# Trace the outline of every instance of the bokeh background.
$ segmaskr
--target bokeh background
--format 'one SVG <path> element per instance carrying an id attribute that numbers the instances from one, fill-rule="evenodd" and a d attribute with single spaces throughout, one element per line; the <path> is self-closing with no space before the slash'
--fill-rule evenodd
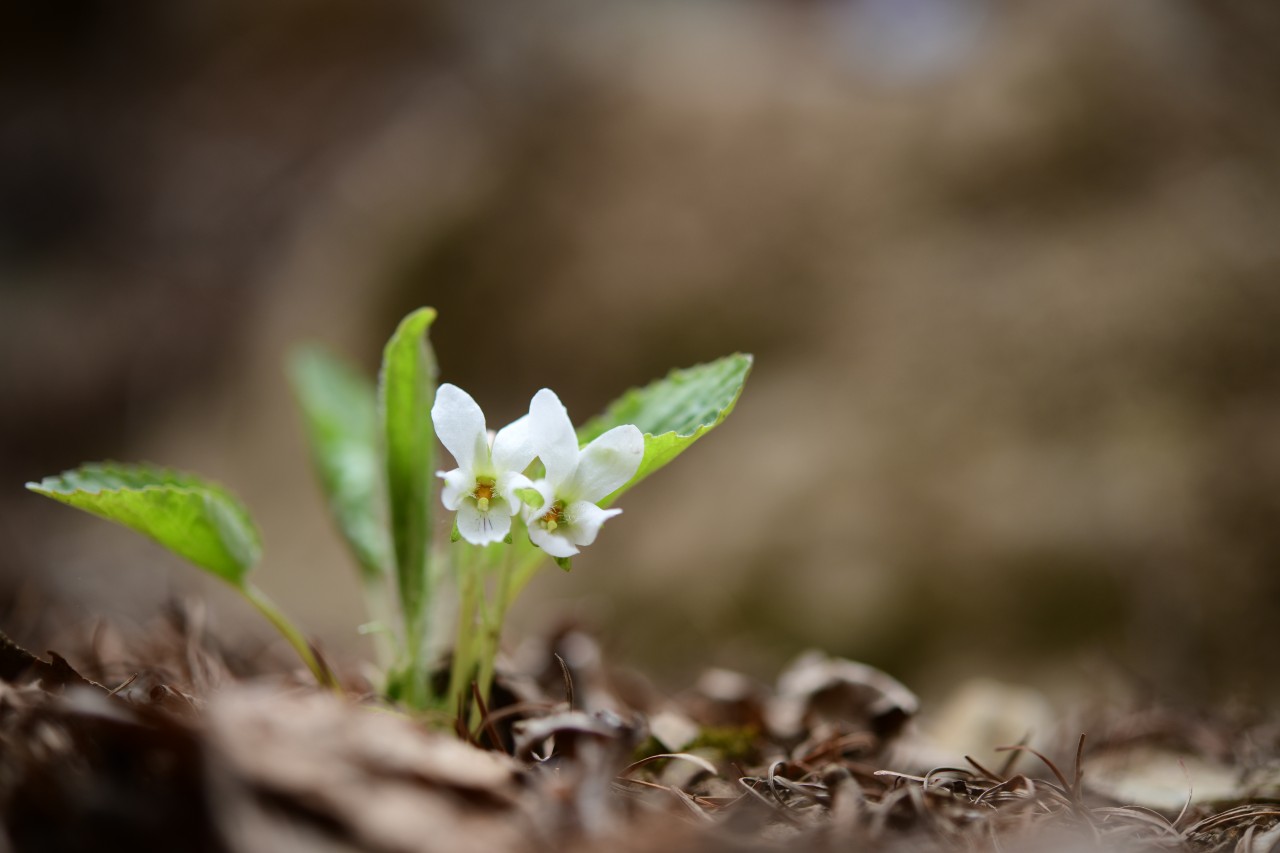
<path id="1" fill-rule="evenodd" d="M 632 384 L 739 349 L 758 356 L 738 412 L 719 430 L 624 501 L 626 510 L 568 576 L 548 569 L 519 607 L 512 640 L 575 618 L 598 628 L 614 655 L 673 687 L 707 664 L 739 666 L 763 677 L 807 645 L 869 661 L 928 691 L 980 673 L 1073 690 L 1115 679 L 1176 701 L 1274 693 L 1280 564 L 1280 5 L 1262 1 L 795 0 L 639 2 L 143 0 L 21 0 L 0 10 L 0 552 L 6 630 L 27 639 L 49 630 L 47 613 L 141 624 L 173 594 L 207 594 L 220 625 L 260 628 L 232 596 L 131 534 L 26 494 L 21 483 L 95 458 L 147 459 L 215 476 L 248 501 L 266 533 L 262 584 L 337 654 L 363 654 L 355 580 L 314 489 L 282 365 L 294 344 L 323 341 L 371 372 L 398 317 L 422 303 L 442 312 L 433 336 L 445 377 L 472 391 L 496 423 L 520 414 L 535 389 L 550 384 L 582 420 Z"/>

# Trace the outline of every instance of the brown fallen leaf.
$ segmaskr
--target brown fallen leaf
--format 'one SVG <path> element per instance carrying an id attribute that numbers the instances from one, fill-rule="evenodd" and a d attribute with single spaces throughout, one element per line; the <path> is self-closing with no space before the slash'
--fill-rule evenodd
<path id="1" fill-rule="evenodd" d="M 918 698 L 900 682 L 883 672 L 868 665 L 811 651 L 799 656 L 779 677 L 776 694 L 767 705 L 767 723 L 775 736 L 784 739 L 796 739 L 823 722 L 870 731 L 880 738 L 892 738 L 906 721 L 917 713 L 919 706 Z"/>
<path id="2" fill-rule="evenodd" d="M 0 680 L 15 684 L 39 682 L 46 690 L 59 691 L 71 685 L 106 689 L 80 675 L 66 660 L 56 653 L 48 652 L 52 661 L 46 662 L 17 644 L 6 635 L 0 631 Z"/>
<path id="3" fill-rule="evenodd" d="M 1209 758 L 1153 745 L 1135 745 L 1090 756 L 1084 778 L 1086 789 L 1117 802 L 1145 807 L 1170 815 L 1179 813 L 1185 805 L 1244 801 L 1251 793 L 1247 778 L 1241 771 Z"/>
<path id="4" fill-rule="evenodd" d="M 291 850 L 382 851 L 389 853 L 487 853 L 528 849 L 536 829 L 523 807 L 518 765 L 503 755 L 474 748 L 447 733 L 431 731 L 394 712 L 347 702 L 331 695 L 308 692 L 285 694 L 263 688 L 239 688 L 226 691 L 211 703 L 208 712 L 212 800 L 233 850 L 278 853 Z"/>

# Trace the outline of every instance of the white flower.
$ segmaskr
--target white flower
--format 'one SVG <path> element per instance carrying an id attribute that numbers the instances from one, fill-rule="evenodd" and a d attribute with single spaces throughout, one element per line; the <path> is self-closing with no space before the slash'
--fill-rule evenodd
<path id="1" fill-rule="evenodd" d="M 612 428 L 580 450 L 574 428 L 565 407 L 550 389 L 541 389 L 532 399 L 528 416 L 531 441 L 546 470 L 545 477 L 532 485 L 543 502 L 526 501 L 525 517 L 531 541 L 551 556 L 561 559 L 568 558 L 594 542 L 604 521 L 620 513 L 618 509 L 600 509 L 598 502 L 630 480 L 638 470 L 644 455 L 644 436 L 634 424 Z"/>
<path id="2" fill-rule="evenodd" d="M 482 410 L 471 396 L 453 384 L 443 384 L 437 391 L 431 414 L 437 436 L 458 463 L 457 469 L 436 472 L 445 482 L 442 499 L 446 509 L 457 511 L 456 522 L 458 531 L 468 542 L 479 545 L 502 541 L 510 531 L 512 518 L 522 507 L 515 490 L 532 487 L 532 482 L 521 473 L 533 460 L 535 451 L 530 438 L 529 417 L 525 416 L 502 429 L 490 440 Z"/>

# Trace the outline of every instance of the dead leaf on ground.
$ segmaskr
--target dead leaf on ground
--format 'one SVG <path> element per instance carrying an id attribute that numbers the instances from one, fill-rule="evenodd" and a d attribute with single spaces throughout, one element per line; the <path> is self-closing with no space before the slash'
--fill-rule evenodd
<path id="1" fill-rule="evenodd" d="M 477 749 L 445 733 L 429 731 L 396 713 L 346 702 L 329 694 L 239 688 L 226 691 L 211 703 L 208 713 L 214 803 L 238 851 L 270 853 L 292 850 L 362 850 L 395 853 L 481 853 L 527 849 L 536 829 L 522 807 L 519 765 L 502 754 Z"/>

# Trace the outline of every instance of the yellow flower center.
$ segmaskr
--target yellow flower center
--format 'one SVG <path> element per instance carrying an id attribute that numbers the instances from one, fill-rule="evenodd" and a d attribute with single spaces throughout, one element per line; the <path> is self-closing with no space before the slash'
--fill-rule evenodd
<path id="1" fill-rule="evenodd" d="M 540 525 L 549 532 L 554 532 L 563 520 L 564 507 L 564 503 L 560 501 L 556 501 L 547 512 L 542 515 L 539 520 Z"/>
<path id="2" fill-rule="evenodd" d="M 476 500 L 478 510 L 483 513 L 489 510 L 490 501 L 494 498 L 495 488 L 495 483 L 484 480 L 478 480 L 475 488 L 472 493 L 472 497 Z"/>

